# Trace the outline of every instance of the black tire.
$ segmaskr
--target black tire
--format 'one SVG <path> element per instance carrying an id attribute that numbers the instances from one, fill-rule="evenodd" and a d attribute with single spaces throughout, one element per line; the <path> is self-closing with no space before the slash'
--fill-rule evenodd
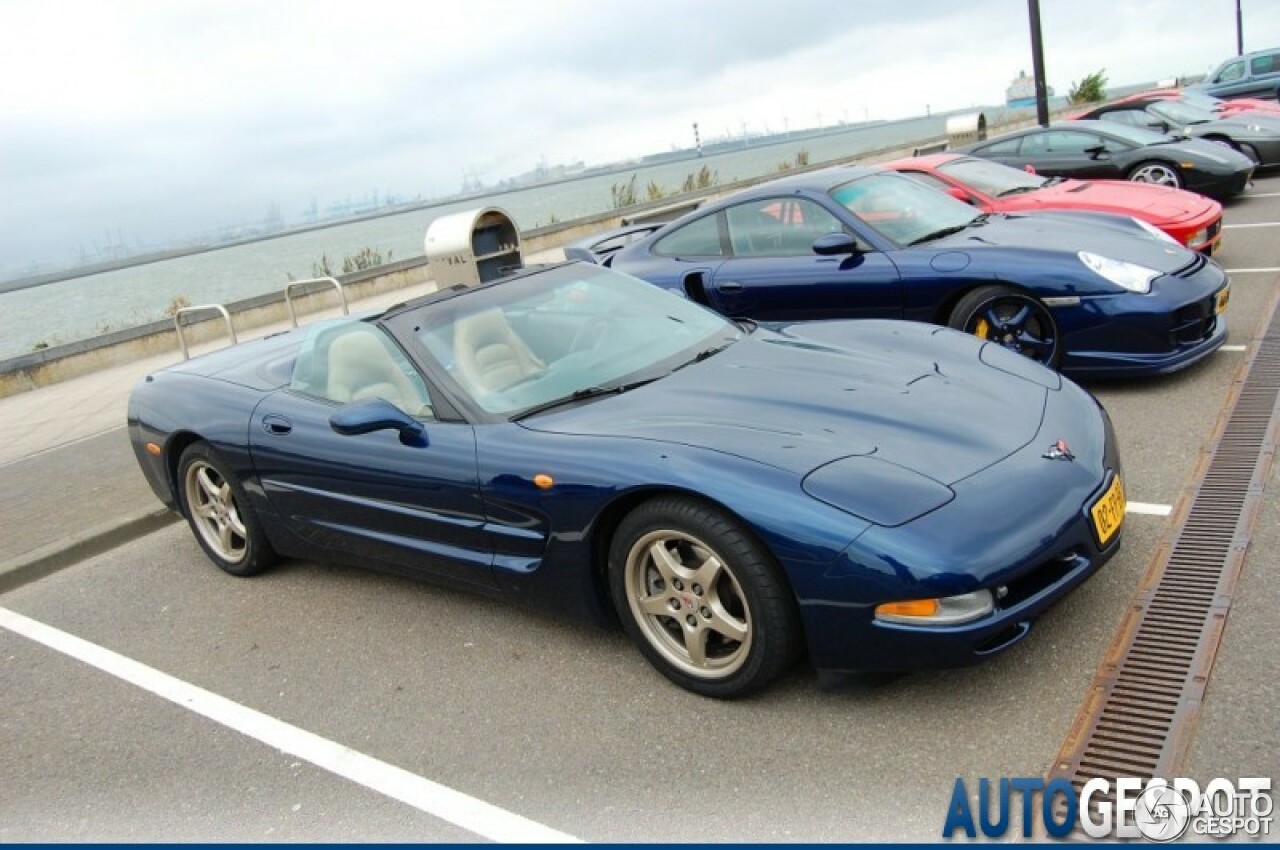
<path id="1" fill-rule="evenodd" d="M 611 542 L 608 567 L 611 596 L 625 630 L 651 664 L 678 685 L 700 695 L 724 699 L 742 697 L 769 685 L 794 662 L 800 653 L 801 627 L 793 594 L 770 555 L 739 522 L 722 511 L 689 498 L 666 495 L 641 504 L 622 520 Z M 706 587 L 698 582 L 710 578 Z"/>
<path id="2" fill-rule="evenodd" d="M 990 340 L 1046 366 L 1057 369 L 1062 357 L 1062 347 L 1057 327 L 1047 307 L 1030 293 L 1009 286 L 990 285 L 977 288 L 965 294 L 955 306 L 948 321 L 950 327 Z"/>
<path id="3" fill-rule="evenodd" d="M 1169 186 L 1180 189 L 1185 187 L 1185 180 L 1177 167 L 1169 163 L 1157 160 L 1140 162 L 1127 173 L 1127 179 L 1132 182 L 1142 182 Z"/>
<path id="4" fill-rule="evenodd" d="M 212 561 L 225 572 L 238 577 L 246 577 L 258 574 L 278 561 L 278 556 L 270 545 L 242 487 L 225 463 L 207 443 L 197 442 L 188 447 L 180 457 L 177 477 L 178 493 L 183 512 L 198 543 Z"/>

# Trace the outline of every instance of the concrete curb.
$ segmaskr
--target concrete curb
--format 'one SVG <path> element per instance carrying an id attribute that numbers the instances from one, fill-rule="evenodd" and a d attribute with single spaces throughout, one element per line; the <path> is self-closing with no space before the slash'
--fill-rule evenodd
<path id="1" fill-rule="evenodd" d="M 0 593 L 4 593 L 45 577 L 72 565 L 165 527 L 182 519 L 179 515 L 166 508 L 152 508 L 99 524 L 23 554 L 0 564 Z"/>

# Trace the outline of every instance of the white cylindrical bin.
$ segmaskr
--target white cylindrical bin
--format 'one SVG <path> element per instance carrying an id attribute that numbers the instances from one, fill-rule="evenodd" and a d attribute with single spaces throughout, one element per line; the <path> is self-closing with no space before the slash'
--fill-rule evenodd
<path id="1" fill-rule="evenodd" d="M 493 280 L 523 267 L 519 233 L 512 218 L 501 208 L 488 207 L 460 212 L 438 218 L 429 225 L 424 238 L 424 252 L 427 258 L 429 275 L 441 289 L 460 284 L 470 286 Z"/>
<path id="2" fill-rule="evenodd" d="M 948 146 L 953 148 L 985 140 L 987 136 L 987 122 L 984 113 L 979 112 L 949 117 L 946 124 L 946 130 Z"/>

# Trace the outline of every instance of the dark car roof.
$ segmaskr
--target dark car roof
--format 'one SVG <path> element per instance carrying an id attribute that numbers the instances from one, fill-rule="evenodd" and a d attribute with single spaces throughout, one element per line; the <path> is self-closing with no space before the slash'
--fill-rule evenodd
<path id="1" fill-rule="evenodd" d="M 953 149 L 947 152 L 954 154 L 967 154 L 986 147 L 991 144 L 999 141 L 1033 135 L 1044 132 L 1075 129 L 1095 132 L 1113 138 L 1122 138 L 1115 133 L 1116 122 L 1096 119 L 1073 119 L 1055 122 L 1048 127 L 1032 127 L 989 138 L 985 140 Z"/>
<path id="2" fill-rule="evenodd" d="M 758 196 L 775 194 L 780 191 L 791 191 L 804 190 L 818 192 L 826 192 L 854 179 L 876 173 L 883 173 L 880 169 L 862 166 L 837 166 L 783 177 L 742 190 L 725 197 L 722 201 L 743 199 Z"/>

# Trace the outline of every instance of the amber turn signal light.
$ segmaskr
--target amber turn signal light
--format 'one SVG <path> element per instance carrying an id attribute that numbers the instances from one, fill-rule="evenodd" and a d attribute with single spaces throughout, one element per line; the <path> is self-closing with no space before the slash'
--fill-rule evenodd
<path id="1" fill-rule="evenodd" d="M 937 599 L 920 599 L 891 602 L 880 604 L 875 609 L 877 616 L 908 617 L 932 617 L 938 613 L 939 605 Z"/>

